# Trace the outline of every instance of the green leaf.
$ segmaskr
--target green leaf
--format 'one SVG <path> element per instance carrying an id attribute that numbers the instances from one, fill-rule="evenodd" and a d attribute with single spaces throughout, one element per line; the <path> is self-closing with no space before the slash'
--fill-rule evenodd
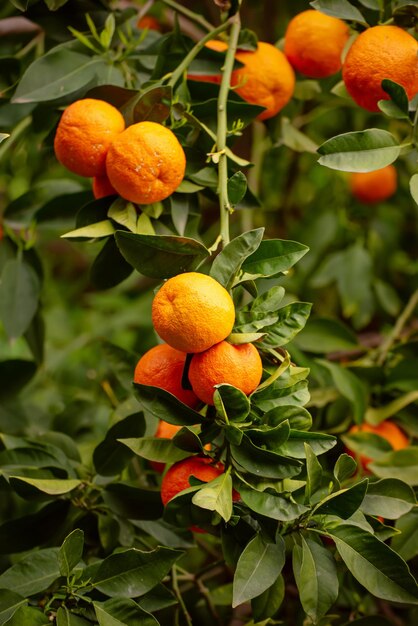
<path id="1" fill-rule="evenodd" d="M 97 472 L 102 475 L 107 476 L 117 475 L 122 472 L 132 457 L 132 455 L 121 442 L 120 440 L 126 437 L 141 437 L 145 431 L 145 421 L 142 413 L 137 412 L 117 422 L 109 429 L 104 440 L 95 448 L 93 455 L 93 461 Z"/>
<path id="2" fill-rule="evenodd" d="M 348 20 L 358 22 L 364 25 L 368 25 L 360 11 L 347 0 L 315 0 L 309 3 L 314 8 L 327 15 L 344 20 Z"/>
<path id="3" fill-rule="evenodd" d="M 404 88 L 404 87 L 388 79 L 384 79 L 382 82 L 382 89 L 389 94 L 391 100 L 379 100 L 378 105 L 379 109 L 387 115 L 396 119 L 405 119 L 409 120 L 409 106 L 408 97 Z"/>
<path id="4" fill-rule="evenodd" d="M 323 499 L 314 509 L 314 514 L 335 515 L 343 519 L 346 519 L 352 516 L 360 507 L 366 494 L 368 483 L 368 479 L 365 479 L 349 488 L 343 489 L 333 493 Z"/>
<path id="5" fill-rule="evenodd" d="M 244 421 L 249 414 L 250 410 L 250 400 L 242 391 L 231 385 L 224 384 L 216 386 L 213 398 L 214 400 L 214 405 L 219 414 L 222 415 L 225 421 L 228 419 L 235 422 Z"/>
<path id="6" fill-rule="evenodd" d="M 329 318 L 311 318 L 295 339 L 296 345 L 304 351 L 320 354 L 326 354 L 332 352 L 342 351 L 354 349 L 359 345 L 355 334 L 346 326 L 338 320 Z"/>
<path id="7" fill-rule="evenodd" d="M 113 598 L 103 602 L 94 602 L 93 604 L 96 614 L 98 620 L 99 626 L 158 626 L 159 622 L 150 614 L 139 607 L 137 603 L 130 599 Z"/>
<path id="8" fill-rule="evenodd" d="M 29 493 L 34 491 L 53 496 L 63 495 L 72 491 L 81 485 L 83 481 L 76 479 L 39 479 L 17 476 L 10 476 L 10 482 L 12 486 L 19 494 L 22 489 L 22 496 L 25 491 L 24 487 L 27 485 L 33 489 L 29 489 Z"/>
<path id="9" fill-rule="evenodd" d="M 1 143 L 11 135 L 7 133 L 0 133 L 0 143 Z"/>
<path id="10" fill-rule="evenodd" d="M 281 124 L 282 141 L 285 146 L 297 152 L 303 152 L 316 153 L 319 146 L 303 133 L 293 126 L 288 117 L 283 117 Z"/>
<path id="11" fill-rule="evenodd" d="M 234 281 L 236 275 L 239 271 L 243 263 L 260 245 L 264 232 L 264 228 L 260 228 L 241 234 L 230 242 L 225 247 L 214 259 L 210 272 L 210 276 L 216 280 L 227 289 L 230 289 Z"/>
<path id="12" fill-rule="evenodd" d="M 13 589 L 13 591 L 23 596 L 32 596 L 47 589 L 60 575 L 58 560 L 59 548 L 48 548 L 41 550 L 32 552 L 13 565 L 0 575 L 0 588 Z"/>
<path id="13" fill-rule="evenodd" d="M 300 535 L 301 546 L 295 544 L 293 554 L 293 568 L 302 606 L 306 613 L 315 625 L 327 613 L 338 597 L 339 586 L 336 563 L 331 553 L 326 548 L 310 539 Z"/>
<path id="14" fill-rule="evenodd" d="M 395 137 L 387 131 L 379 129 L 367 129 L 369 130 L 345 133 L 329 139 L 318 148 L 318 154 L 323 155 L 319 159 L 320 164 L 335 170 L 353 172 L 367 172 L 382 168 L 394 162 L 400 154 L 401 147 Z"/>
<path id="15" fill-rule="evenodd" d="M 123 114 L 127 126 L 146 120 L 162 124 L 167 119 L 170 114 L 172 95 L 172 88 L 167 85 L 154 85 L 143 91 L 139 92 L 124 104 L 121 108 L 121 113 Z"/>
<path id="16" fill-rule="evenodd" d="M 417 584 L 406 564 L 397 553 L 384 543 L 371 534 L 355 526 L 340 523 L 328 531 L 334 540 L 339 554 L 349 570 L 358 581 L 372 594 L 379 598 L 393 602 L 418 604 L 418 589 Z"/>
<path id="17" fill-rule="evenodd" d="M 410 179 L 409 183 L 410 191 L 412 197 L 417 204 L 418 204 L 418 174 L 414 174 Z"/>
<path id="18" fill-rule="evenodd" d="M 267 335 L 259 341 L 260 345 L 264 347 L 280 347 L 291 341 L 304 327 L 309 317 L 312 306 L 311 304 L 302 302 L 295 302 L 289 304 L 282 308 L 277 313 L 277 321 L 271 325 L 265 326 L 262 330 Z"/>
<path id="19" fill-rule="evenodd" d="M 168 278 L 187 271 L 192 271 L 210 254 L 205 246 L 196 240 L 188 238 L 162 235 L 147 235 L 135 234 L 124 231 L 117 231 L 115 234 L 116 242 L 122 255 L 139 273 L 152 278 Z"/>
<path id="20" fill-rule="evenodd" d="M 280 479 L 297 475 L 301 469 L 301 464 L 298 460 L 280 455 L 274 452 L 263 449 L 253 444 L 249 438 L 244 434 L 242 441 L 240 445 L 231 445 L 231 452 L 233 461 L 234 461 L 248 472 L 262 477 Z"/>
<path id="21" fill-rule="evenodd" d="M 367 400 L 366 391 L 362 383 L 359 378 L 349 370 L 329 361 L 321 360 L 317 361 L 330 372 L 337 390 L 352 404 L 354 419 L 358 424 L 362 421 L 364 417 L 367 405 Z"/>
<path id="22" fill-rule="evenodd" d="M 290 428 L 288 420 L 284 420 L 276 426 L 270 427 L 262 426 L 259 428 L 246 429 L 246 435 L 258 446 L 275 451 L 279 449 L 288 438 L 290 433 Z"/>
<path id="23" fill-rule="evenodd" d="M 119 439 L 120 443 L 126 446 L 137 455 L 148 460 L 166 463 L 173 463 L 183 459 L 190 455 L 190 454 L 174 445 L 173 441 L 169 439 L 150 437 L 142 437 L 138 438 L 133 438 Z"/>
<path id="24" fill-rule="evenodd" d="M 409 446 L 409 447 L 388 453 L 373 461 L 368 467 L 373 473 L 382 478 L 397 478 L 412 486 L 418 486 L 418 446 Z"/>
<path id="25" fill-rule="evenodd" d="M 102 57 L 96 56 L 92 57 L 67 48 L 63 46 L 57 46 L 45 55 L 37 59 L 28 67 L 19 83 L 12 101 L 15 103 L 46 102 L 60 100 L 79 91 L 84 87 L 92 83 L 111 82 L 122 84 L 123 78 L 120 72 L 108 64 Z"/>
<path id="26" fill-rule="evenodd" d="M 115 241 L 113 237 L 107 239 L 104 245 L 92 264 L 90 271 L 91 280 L 96 287 L 100 289 L 107 289 L 117 285 L 128 277 L 132 273 L 133 269 L 131 265 L 127 263 L 120 253 Z"/>
<path id="27" fill-rule="evenodd" d="M 200 507 L 211 511 L 215 511 L 228 523 L 232 515 L 232 479 L 230 473 L 224 473 L 200 488 L 192 497 L 193 504 Z"/>
<path id="28" fill-rule="evenodd" d="M 14 614 L 20 607 L 27 603 L 26 599 L 13 591 L 6 589 L 0 589 L 0 625 L 5 624 Z"/>
<path id="29" fill-rule="evenodd" d="M 118 224 L 123 226 L 132 232 L 136 233 L 138 215 L 135 207 L 132 203 L 128 202 L 122 198 L 117 198 L 112 204 L 107 213 L 108 218 L 112 220 Z"/>
<path id="30" fill-rule="evenodd" d="M 21 606 L 13 615 L 7 622 L 7 626 L 50 626 L 50 622 L 48 618 L 43 611 L 33 608 L 29 606 Z"/>
<path id="31" fill-rule="evenodd" d="M 5 330 L 9 338 L 18 338 L 27 330 L 38 308 L 40 291 L 40 282 L 38 276 L 32 267 L 19 259 L 12 259 L 7 261 L 3 269 L 0 279 L 0 318 L 4 325 Z"/>
<path id="32" fill-rule="evenodd" d="M 182 554 L 182 552 L 162 547 L 149 552 L 144 552 L 134 548 L 111 555 L 104 560 L 94 576 L 91 584 L 103 593 L 111 597 L 131 598 L 143 595 L 161 581 Z"/>
<path id="33" fill-rule="evenodd" d="M 334 467 L 334 475 L 339 484 L 343 482 L 348 478 L 352 476 L 356 470 L 357 466 L 356 461 L 349 455 L 344 453 L 340 455 Z"/>
<path id="34" fill-rule="evenodd" d="M 305 443 L 308 443 L 313 450 L 314 454 L 318 456 L 326 452 L 336 445 L 337 441 L 336 438 L 325 433 L 307 432 L 300 430 L 291 429 L 288 440 L 280 447 L 279 451 L 283 454 L 296 458 L 305 458 Z"/>
<path id="35" fill-rule="evenodd" d="M 84 238 L 91 239 L 98 238 L 107 237 L 115 233 L 115 228 L 110 220 L 104 220 L 73 230 L 61 235 L 62 238 L 70 239 L 71 238 Z"/>
<path id="36" fill-rule="evenodd" d="M 242 272 L 238 282 L 241 282 L 258 278 L 275 276 L 288 270 L 300 259 L 308 252 L 308 247 L 300 243 L 289 240 L 270 239 L 272 240 L 263 240 L 257 250 L 248 257 L 242 265 Z"/>
<path id="37" fill-rule="evenodd" d="M 242 485 L 239 489 L 241 498 L 246 505 L 252 510 L 266 517 L 283 522 L 288 522 L 293 521 L 309 511 L 308 507 L 293 502 L 280 495 L 275 495 L 265 492 L 260 492 Z"/>
<path id="38" fill-rule="evenodd" d="M 4 399 L 8 396 L 12 396 L 18 393 L 34 376 L 37 370 L 36 362 L 20 359 L 9 359 L 11 360 L 0 361 L 0 379 L 2 382 L 2 386 L 0 390 L 0 399 Z"/>
<path id="39" fill-rule="evenodd" d="M 58 607 L 56 618 L 56 626 L 88 626 L 91 622 L 76 614 L 72 612 L 65 606 Z"/>
<path id="40" fill-rule="evenodd" d="M 392 538 L 391 542 L 391 546 L 404 560 L 409 560 L 415 557 L 418 553 L 418 508 L 414 507 L 411 511 L 401 517 L 396 521 L 395 528 L 401 532 Z"/>
<path id="41" fill-rule="evenodd" d="M 232 606 L 233 608 L 258 596 L 269 588 L 277 579 L 285 563 L 285 545 L 281 536 L 279 543 L 275 544 L 271 543 L 266 543 L 258 533 L 247 545 L 239 558 L 233 581 L 233 599 Z"/>
<path id="42" fill-rule="evenodd" d="M 365 497 L 361 506 L 363 513 L 370 515 L 381 516 L 387 519 L 397 519 L 411 510 L 416 504 L 416 499 L 415 494 L 412 488 L 400 480 L 389 478 L 370 483 Z"/>
<path id="43" fill-rule="evenodd" d="M 178 400 L 175 396 L 168 392 L 157 387 L 142 385 L 134 383 L 135 394 L 140 404 L 144 410 L 155 417 L 176 425 L 194 425 L 202 423 L 203 419 L 201 415 Z"/>
<path id="44" fill-rule="evenodd" d="M 247 180 L 245 175 L 241 171 L 237 171 L 228 179 L 227 183 L 228 199 L 232 207 L 234 207 L 241 202 L 244 197 L 247 190 Z"/>
<path id="45" fill-rule="evenodd" d="M 157 520 L 162 516 L 163 510 L 161 499 L 160 490 L 139 488 L 136 484 L 132 484 L 121 482 L 110 483 L 103 492 L 103 497 L 106 504 L 112 511 L 123 518 L 131 520 Z"/>
<path id="46" fill-rule="evenodd" d="M 69 576 L 74 568 L 82 558 L 84 545 L 84 532 L 79 529 L 75 529 L 65 538 L 59 550 L 58 557 L 59 568 L 62 576 Z"/>
<path id="47" fill-rule="evenodd" d="M 306 464 L 307 478 L 305 490 L 305 502 L 309 502 L 313 494 L 321 487 L 322 479 L 323 472 L 322 467 L 311 447 L 305 442 Z"/>
<path id="48" fill-rule="evenodd" d="M 259 622 L 272 616 L 278 611 L 284 599 L 285 593 L 285 584 L 283 575 L 279 575 L 277 579 L 268 589 L 258 596 L 252 599 L 251 604 L 253 612 L 254 618 L 257 622 Z"/>

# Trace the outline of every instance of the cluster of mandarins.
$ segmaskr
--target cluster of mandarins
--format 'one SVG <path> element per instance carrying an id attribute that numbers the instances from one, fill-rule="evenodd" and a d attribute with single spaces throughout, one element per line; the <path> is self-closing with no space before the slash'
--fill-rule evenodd
<path id="1" fill-rule="evenodd" d="M 96 199 L 117 193 L 126 200 L 139 204 L 148 204 L 160 201 L 171 195 L 180 184 L 184 176 L 186 160 L 182 146 L 172 131 L 164 126 L 155 122 L 145 121 L 134 124 L 126 128 L 123 116 L 115 107 L 105 101 L 89 98 L 85 98 L 77 101 L 68 106 L 62 115 L 55 134 L 54 147 L 57 159 L 70 171 L 84 177 L 93 177 L 93 192 Z"/>
<path id="2" fill-rule="evenodd" d="M 214 279 L 209 276 L 195 272 L 189 272 L 172 277 L 164 283 L 154 298 L 152 308 L 152 319 L 155 330 L 164 343 L 153 347 L 141 357 L 136 366 L 134 374 L 134 382 L 158 387 L 170 393 L 190 407 L 195 408 L 204 404 L 213 405 L 216 386 L 224 383 L 233 385 L 248 395 L 256 389 L 262 378 L 262 363 L 259 353 L 252 343 L 233 345 L 227 341 L 235 320 L 235 309 L 233 301 L 227 290 Z M 189 476 L 193 475 L 206 483 L 223 473 L 224 467 L 219 463 L 214 464 L 209 456 L 198 455 L 190 457 L 172 465 L 163 477 L 161 495 L 164 504 L 181 491 L 189 487 Z M 180 427 L 160 421 L 155 437 L 172 438 Z M 188 372 L 184 372 L 187 355 L 191 355 Z M 165 466 L 153 464 L 154 469 L 161 472 Z M 191 390 L 184 386 L 185 379 L 189 381 Z"/>

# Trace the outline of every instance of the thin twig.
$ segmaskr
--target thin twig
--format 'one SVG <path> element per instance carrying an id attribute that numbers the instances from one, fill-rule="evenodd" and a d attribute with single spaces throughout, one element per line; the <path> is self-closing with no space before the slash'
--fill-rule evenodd
<path id="1" fill-rule="evenodd" d="M 187 626 L 193 626 L 191 618 L 180 591 L 178 583 L 177 574 L 177 569 L 175 564 L 172 568 L 172 587 L 175 594 L 177 598 L 187 624 Z"/>
<path id="2" fill-rule="evenodd" d="M 188 18 L 195 23 L 200 25 L 204 30 L 210 31 L 215 29 L 215 26 L 209 22 L 202 16 L 194 12 L 178 3 L 174 0 L 162 0 L 166 5 L 170 7 L 174 10 Z"/>
<path id="3" fill-rule="evenodd" d="M 403 311 L 397 320 L 393 330 L 383 342 L 377 351 L 376 356 L 376 362 L 380 367 L 386 359 L 388 353 L 401 334 L 404 327 L 410 317 L 413 313 L 418 303 L 418 288 L 412 295 L 409 300 Z"/>

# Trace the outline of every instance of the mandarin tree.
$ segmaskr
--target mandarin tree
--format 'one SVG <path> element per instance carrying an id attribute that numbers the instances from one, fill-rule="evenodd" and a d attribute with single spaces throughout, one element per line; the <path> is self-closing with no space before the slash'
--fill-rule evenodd
<path id="1" fill-rule="evenodd" d="M 418 67 L 416 29 L 418 17 L 414 3 L 339 0 L 333 1 L 220 0 L 184 1 L 7 0 L 0 8 L 2 99 L 0 103 L 1 220 L 0 231 L 0 624 L 73 626 L 201 626 L 310 625 L 407 626 L 416 622 L 418 417 L 417 338 L 418 273 L 416 251 L 418 184 L 416 162 Z"/>

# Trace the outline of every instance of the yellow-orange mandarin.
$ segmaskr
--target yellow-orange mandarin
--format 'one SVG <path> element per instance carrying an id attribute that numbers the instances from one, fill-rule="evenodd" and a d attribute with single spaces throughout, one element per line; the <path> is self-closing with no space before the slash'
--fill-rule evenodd
<path id="1" fill-rule="evenodd" d="M 141 29 L 147 29 L 154 30 L 159 32 L 162 30 L 160 22 L 153 16 L 149 15 L 145 15 L 137 21 L 137 27 Z"/>
<path id="2" fill-rule="evenodd" d="M 141 384 L 155 386 L 171 393 L 182 402 L 191 407 L 196 407 L 199 401 L 195 394 L 190 390 L 184 389 L 182 385 L 182 378 L 187 354 L 176 349 L 166 344 L 160 344 L 147 351 L 139 360 L 136 366 L 134 374 L 134 382 Z M 168 424 L 168 429 L 172 429 L 172 425 Z"/>
<path id="3" fill-rule="evenodd" d="M 382 25 L 369 28 L 359 35 L 350 48 L 344 62 L 342 74 L 345 85 L 349 93 L 358 105 L 370 111 L 378 111 L 378 101 L 382 99 L 389 99 L 389 95 L 381 88 L 382 79 L 389 79 L 403 86 L 410 100 L 418 93 L 418 41 L 408 33 L 399 27 L 390 25 Z"/>
<path id="4" fill-rule="evenodd" d="M 226 338 L 232 330 L 235 318 L 235 310 L 233 301 L 227 290 L 214 279 L 209 276 L 195 272 L 189 272 L 172 277 L 165 282 L 155 296 L 152 306 L 152 319 L 155 330 L 162 339 L 174 348 L 184 352 L 193 353 L 201 352 Z"/>
<path id="5" fill-rule="evenodd" d="M 402 430 L 397 425 L 397 424 L 389 420 L 386 420 L 375 426 L 365 423 L 358 425 L 353 425 L 348 432 L 352 434 L 359 432 L 366 432 L 378 435 L 390 443 L 393 449 L 397 450 L 405 448 L 410 444 L 408 438 Z M 364 455 L 360 455 L 359 459 L 363 467 L 367 469 L 369 464 L 372 462 L 372 459 Z M 349 455 L 354 456 L 354 453 L 348 449 Z"/>
<path id="6" fill-rule="evenodd" d="M 192 357 L 189 369 L 189 379 L 195 395 L 206 404 L 213 405 L 214 386 L 223 383 L 230 384 L 238 388 L 247 395 L 253 392 L 259 384 L 262 376 L 262 362 L 259 354 L 254 345 L 250 343 L 238 345 L 232 345 L 226 341 L 222 341 L 205 351 Z"/>
<path id="7" fill-rule="evenodd" d="M 249 103 L 267 108 L 258 117 L 261 121 L 274 116 L 287 104 L 292 97 L 295 85 L 295 78 L 293 70 L 283 53 L 274 46 L 265 42 L 258 42 L 257 50 L 253 51 L 237 50 L 235 58 L 242 63 L 243 67 L 233 71 L 231 78 L 231 85 L 238 94 Z M 211 40 L 206 45 L 210 48 L 221 52 L 227 49 L 227 43 L 217 40 Z M 216 76 L 188 75 L 195 80 L 219 83 L 222 75 Z"/>
<path id="8" fill-rule="evenodd" d="M 345 22 L 337 18 L 329 16 L 315 10 L 307 10 L 296 15 L 289 23 L 285 34 L 284 53 L 295 70 L 311 78 L 323 78 L 334 74 L 340 70 L 342 65 L 341 56 L 345 45 L 349 37 L 349 30 Z"/>
<path id="9" fill-rule="evenodd" d="M 107 174 L 111 184 L 122 197 L 132 202 L 140 204 L 147 204 L 157 202 L 166 198 L 174 192 L 180 184 L 184 177 L 186 162 L 184 151 L 175 134 L 169 129 L 160 124 L 153 122 L 145 121 L 134 124 L 118 135 L 110 146 L 107 156 L 106 163 Z"/>
<path id="10" fill-rule="evenodd" d="M 369 172 L 356 172 L 351 174 L 349 182 L 350 188 L 353 195 L 356 199 L 365 204 L 374 204 L 385 200 L 392 196 L 396 191 L 397 187 L 397 173 L 396 169 L 393 165 L 389 165 L 383 168 Z"/>
<path id="11" fill-rule="evenodd" d="M 101 100 L 86 98 L 75 102 L 68 106 L 64 112 L 57 127 L 54 142 L 54 148 L 57 159 L 69 170 L 81 176 L 89 177 L 106 175 L 106 156 L 110 145 L 115 138 L 122 133 L 125 127 L 124 119 L 120 112 L 113 106 Z"/>

